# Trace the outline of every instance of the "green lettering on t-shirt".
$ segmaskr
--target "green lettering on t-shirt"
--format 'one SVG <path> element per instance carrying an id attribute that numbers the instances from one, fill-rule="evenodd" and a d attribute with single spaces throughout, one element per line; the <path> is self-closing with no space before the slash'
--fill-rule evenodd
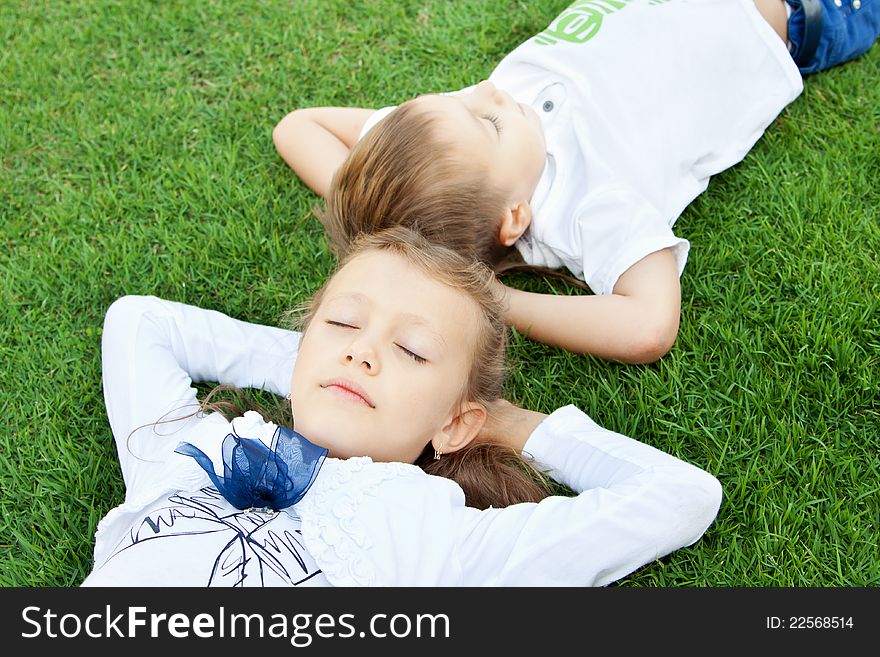
<path id="1" fill-rule="evenodd" d="M 604 17 L 622 9 L 635 0 L 578 0 L 565 9 L 549 26 L 535 37 L 535 42 L 539 45 L 552 45 L 561 41 L 572 43 L 583 43 L 593 38 L 600 30 Z M 670 0 L 649 0 L 649 5 L 662 4 Z"/>

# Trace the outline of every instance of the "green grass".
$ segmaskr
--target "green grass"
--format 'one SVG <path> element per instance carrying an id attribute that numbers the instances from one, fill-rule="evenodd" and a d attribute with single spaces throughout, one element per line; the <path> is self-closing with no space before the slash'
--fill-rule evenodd
<path id="1" fill-rule="evenodd" d="M 0 2 L 0 314 L 2 321 L 0 348 L 0 586 L 76 586 L 90 572 L 94 530 L 100 518 L 123 499 L 123 487 L 103 404 L 100 373 L 100 328 L 106 307 L 122 294 L 151 294 L 216 309 L 250 321 L 271 323 L 315 289 L 334 264 L 310 208 L 317 200 L 287 169 L 272 146 L 271 131 L 278 119 L 294 107 L 327 104 L 382 106 L 424 91 L 454 89 L 481 79 L 510 48 L 542 28 L 568 0 L 532 3 L 491 0 L 346 2 L 332 0 L 274 2 Z M 677 222 L 676 231 L 693 243 L 683 282 L 682 330 L 670 355 L 653 366 L 625 366 L 569 354 L 514 336 L 510 396 L 543 411 L 573 402 L 610 429 L 637 437 L 707 469 L 720 478 L 725 494 L 718 518 L 701 541 L 623 579 L 621 586 L 875 586 L 880 584 L 880 137 L 880 46 L 860 60 L 807 79 L 805 93 L 784 111 L 742 163 L 718 176 Z M 559 283 L 517 274 L 510 282 L 534 290 L 564 289 Z"/>

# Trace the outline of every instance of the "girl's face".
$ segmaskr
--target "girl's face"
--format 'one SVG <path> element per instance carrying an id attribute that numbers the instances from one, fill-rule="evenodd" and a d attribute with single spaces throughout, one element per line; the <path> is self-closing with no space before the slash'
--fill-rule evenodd
<path id="1" fill-rule="evenodd" d="M 546 161 L 546 149 L 542 127 L 538 116 L 531 107 L 517 102 L 506 92 L 497 88 L 489 81 L 483 81 L 467 92 L 451 95 L 423 95 L 411 101 L 421 109 L 438 115 L 441 119 L 438 123 L 439 138 L 458 145 L 461 156 L 469 162 L 477 161 L 485 165 L 491 179 L 499 188 L 508 191 L 510 203 L 529 202 L 540 178 Z"/>
<path id="2" fill-rule="evenodd" d="M 469 373 L 476 337 L 478 305 L 463 293 L 434 280 L 399 255 L 374 249 L 356 257 L 333 276 L 300 344 L 292 378 L 291 395 L 296 430 L 311 441 L 328 449 L 331 457 L 371 456 L 376 461 L 414 462 L 429 442 L 439 448 L 460 410 L 460 397 Z"/>

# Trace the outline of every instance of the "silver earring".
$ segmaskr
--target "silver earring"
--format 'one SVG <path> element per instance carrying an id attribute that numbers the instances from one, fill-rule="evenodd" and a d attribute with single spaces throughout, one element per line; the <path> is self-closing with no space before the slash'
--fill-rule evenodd
<path id="1" fill-rule="evenodd" d="M 442 455 L 442 451 L 439 449 L 437 449 L 435 447 L 434 460 L 440 460 L 440 459 Z M 440 446 L 442 449 L 442 444 Z"/>

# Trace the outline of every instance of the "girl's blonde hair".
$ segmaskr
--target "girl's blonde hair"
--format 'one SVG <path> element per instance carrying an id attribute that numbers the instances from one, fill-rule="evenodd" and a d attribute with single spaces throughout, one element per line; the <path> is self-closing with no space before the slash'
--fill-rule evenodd
<path id="1" fill-rule="evenodd" d="M 501 218 L 506 208 L 506 192 L 491 182 L 487 169 L 461 161 L 467 157 L 456 157 L 457 147 L 440 139 L 433 128 L 433 116 L 410 103 L 404 103 L 383 118 L 353 148 L 333 177 L 324 207 L 316 207 L 315 212 L 323 225 L 332 251 L 339 258 L 343 258 L 352 250 L 358 235 L 375 233 L 394 226 L 403 226 L 417 231 L 432 243 L 444 246 L 469 259 L 483 263 L 498 273 L 513 271 L 530 271 L 558 278 L 583 289 L 588 289 L 584 282 L 558 270 L 526 264 L 516 248 L 502 245 L 498 238 Z"/>
<path id="2" fill-rule="evenodd" d="M 506 369 L 505 355 L 507 330 L 503 315 L 503 305 L 494 285 L 494 275 L 488 267 L 442 246 L 433 244 L 417 232 L 401 226 L 396 226 L 374 234 L 361 234 L 352 242 L 346 256 L 339 263 L 337 271 L 363 253 L 376 250 L 397 254 L 431 278 L 462 292 L 474 301 L 479 310 L 477 333 L 470 370 L 461 390 L 461 399 L 479 403 L 489 410 L 492 403 L 501 397 Z M 547 478 L 529 465 L 529 460 L 508 446 L 476 440 L 464 448 L 435 460 L 432 446 L 428 444 L 415 463 L 428 473 L 453 479 L 463 488 L 468 505 L 480 508 L 501 507 L 520 502 L 537 502 L 550 494 L 551 488 Z M 210 410 L 217 410 L 232 418 L 250 409 L 257 410 L 277 424 L 295 427 L 295 419 L 290 417 L 289 407 L 280 405 L 270 414 L 239 394 L 236 403 L 223 405 L 211 404 Z M 297 328 L 305 331 L 320 304 L 330 278 L 303 308 L 288 315 L 299 319 Z"/>

